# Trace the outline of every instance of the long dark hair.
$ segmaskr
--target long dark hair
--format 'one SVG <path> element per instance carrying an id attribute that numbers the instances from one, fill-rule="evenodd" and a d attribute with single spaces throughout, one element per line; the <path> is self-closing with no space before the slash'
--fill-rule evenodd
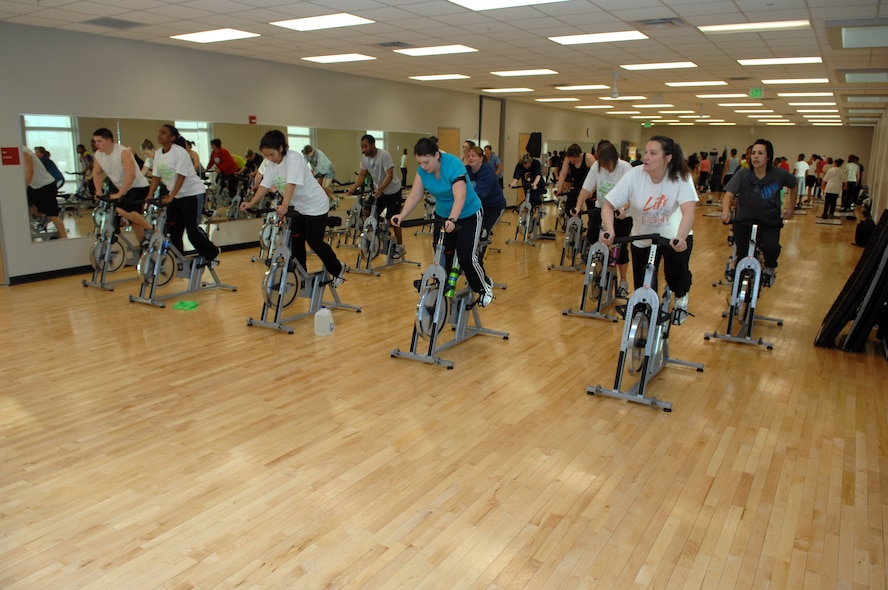
<path id="1" fill-rule="evenodd" d="M 286 154 L 288 149 L 286 138 L 280 130 L 274 130 L 266 132 L 260 140 L 259 149 L 272 149 L 281 152 L 282 156 Z"/>
<path id="2" fill-rule="evenodd" d="M 763 145 L 766 149 L 767 159 L 766 167 L 766 171 L 769 171 L 772 167 L 772 162 L 774 158 L 774 149 L 772 144 L 769 140 L 763 139 L 756 139 L 753 144 L 753 146 L 757 144 Z M 750 165 L 751 168 L 751 162 Z"/>
<path id="3" fill-rule="evenodd" d="M 670 155 L 672 158 L 667 167 L 667 175 L 669 179 L 673 181 L 684 180 L 688 178 L 690 174 L 689 168 L 682 151 L 681 146 L 670 137 L 657 135 L 652 137 L 647 141 L 655 141 L 659 143 L 665 155 Z"/>
<path id="4" fill-rule="evenodd" d="M 176 127 L 171 124 L 165 124 L 161 126 L 167 128 L 171 135 L 175 137 L 173 143 L 187 149 L 185 139 L 180 135 L 179 131 Z"/>
<path id="5" fill-rule="evenodd" d="M 414 156 L 436 156 L 439 152 L 438 143 L 431 138 L 422 138 L 414 145 Z"/>

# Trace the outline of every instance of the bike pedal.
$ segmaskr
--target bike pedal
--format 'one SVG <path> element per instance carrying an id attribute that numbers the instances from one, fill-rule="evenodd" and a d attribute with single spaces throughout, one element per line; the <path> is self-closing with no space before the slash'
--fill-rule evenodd
<path id="1" fill-rule="evenodd" d="M 615 309 L 620 316 L 621 318 L 625 320 L 627 312 L 628 305 L 617 305 L 616 304 Z"/>

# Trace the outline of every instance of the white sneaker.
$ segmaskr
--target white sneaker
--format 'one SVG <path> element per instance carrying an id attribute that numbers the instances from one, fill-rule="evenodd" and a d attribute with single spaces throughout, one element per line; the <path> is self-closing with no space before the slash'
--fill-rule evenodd
<path id="1" fill-rule="evenodd" d="M 762 276 L 762 286 L 767 287 L 771 287 L 776 281 L 776 268 L 768 267 L 763 270 Z"/>
<path id="2" fill-rule="evenodd" d="M 673 325 L 680 325 L 684 323 L 689 314 L 688 310 L 689 294 L 685 294 L 684 296 L 676 298 L 673 309 L 673 316 L 672 321 Z"/>
<path id="3" fill-rule="evenodd" d="M 345 281 L 345 273 L 347 272 L 348 268 L 345 263 L 341 263 L 341 269 L 338 275 L 332 279 L 331 283 L 333 287 L 338 287 L 342 285 Z"/>
<path id="4" fill-rule="evenodd" d="M 401 243 L 396 246 L 394 258 L 398 259 L 402 259 L 405 257 L 406 253 L 406 249 Z"/>
<path id="5" fill-rule="evenodd" d="M 624 299 L 628 298 L 629 293 L 628 288 L 628 281 L 621 281 L 617 289 L 616 293 L 616 297 L 619 298 Z"/>

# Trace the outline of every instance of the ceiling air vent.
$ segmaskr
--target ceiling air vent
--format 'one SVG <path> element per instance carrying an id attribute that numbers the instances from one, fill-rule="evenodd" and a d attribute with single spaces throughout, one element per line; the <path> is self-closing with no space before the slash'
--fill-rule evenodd
<path id="1" fill-rule="evenodd" d="M 143 26 L 142 23 L 107 17 L 103 17 L 85 21 L 81 24 L 91 25 L 111 29 L 115 29 L 120 30 Z"/>
<path id="2" fill-rule="evenodd" d="M 377 43 L 378 47 L 394 49 L 404 49 L 412 47 L 414 45 L 399 41 L 390 41 L 388 42 Z"/>
<path id="3" fill-rule="evenodd" d="M 641 29 L 667 29 L 678 28 L 686 26 L 684 22 L 679 18 L 675 17 L 669 18 L 658 18 L 635 21 L 634 24 Z"/>

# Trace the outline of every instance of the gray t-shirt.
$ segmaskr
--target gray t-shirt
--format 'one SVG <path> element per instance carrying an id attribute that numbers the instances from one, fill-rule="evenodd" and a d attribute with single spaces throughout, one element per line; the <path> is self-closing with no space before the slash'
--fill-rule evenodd
<path id="1" fill-rule="evenodd" d="M 786 188 L 793 189 L 796 185 L 796 179 L 793 175 L 779 167 L 771 167 L 762 179 L 757 178 L 753 169 L 740 168 L 732 177 L 725 187 L 725 191 L 734 194 L 737 200 L 737 219 L 745 221 L 759 221 L 767 220 L 778 221 L 781 216 L 781 189 Z"/>
<path id="2" fill-rule="evenodd" d="M 386 151 L 378 148 L 375 156 L 371 158 L 363 155 L 361 157 L 361 169 L 368 171 L 377 189 L 385 181 L 387 170 L 392 169 L 392 181 L 383 189 L 383 194 L 389 195 L 401 192 L 401 182 L 398 175 L 394 174 L 394 163 L 390 154 Z"/>

